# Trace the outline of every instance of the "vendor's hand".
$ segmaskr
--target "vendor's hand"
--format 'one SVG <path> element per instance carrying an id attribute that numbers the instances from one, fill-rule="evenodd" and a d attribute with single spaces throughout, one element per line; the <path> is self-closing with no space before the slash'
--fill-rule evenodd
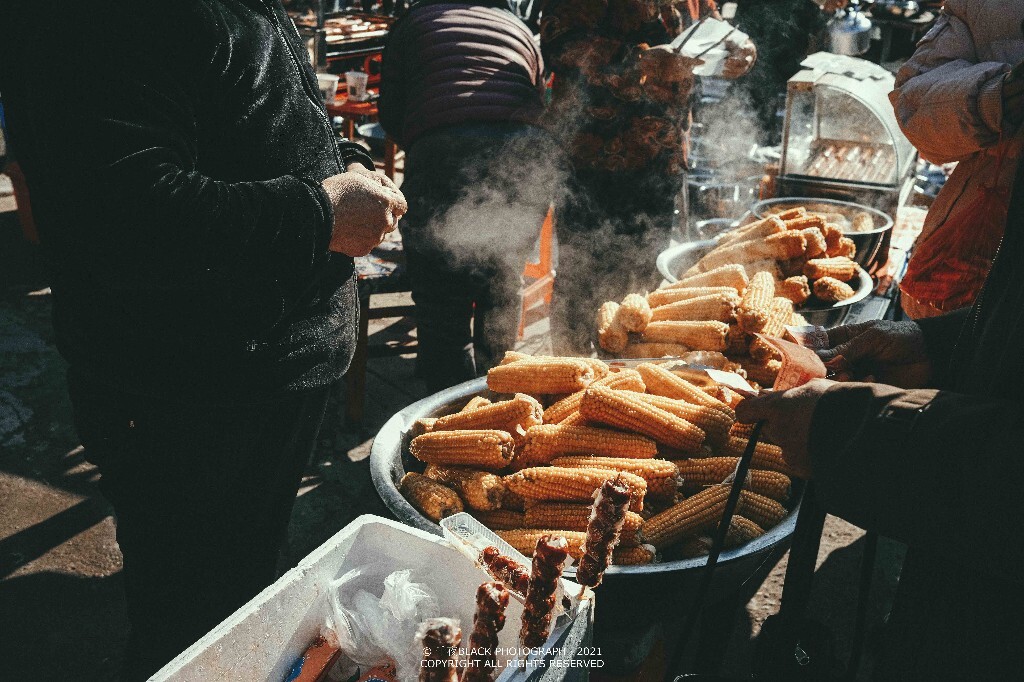
<path id="1" fill-rule="evenodd" d="M 822 5 L 822 9 L 827 12 L 834 12 L 838 10 L 843 9 L 847 6 L 849 0 L 825 0 L 824 3 L 818 3 Z"/>
<path id="2" fill-rule="evenodd" d="M 397 227 L 398 221 L 407 210 L 407 204 L 403 195 L 390 180 L 381 174 L 353 165 L 352 170 L 324 179 L 322 185 L 332 204 L 334 212 L 334 224 L 329 249 L 353 257 L 365 255 L 382 242 L 386 235 Z"/>
<path id="3" fill-rule="evenodd" d="M 744 423 L 765 422 L 761 433 L 765 439 L 782 447 L 783 457 L 792 475 L 804 479 L 810 478 L 811 468 L 808 448 L 812 418 L 819 399 L 834 382 L 824 379 L 812 379 L 804 385 L 783 391 L 773 392 L 743 400 L 736 408 L 737 419 Z"/>
<path id="4" fill-rule="evenodd" d="M 829 348 L 817 351 L 819 356 L 829 367 L 850 373 L 850 379 L 874 381 L 908 389 L 928 386 L 932 375 L 932 369 L 921 328 L 914 322 L 872 321 L 827 330 Z"/>
<path id="5" fill-rule="evenodd" d="M 752 41 L 748 39 L 742 44 L 728 43 L 729 55 L 725 61 L 723 66 L 722 77 L 729 79 L 735 79 L 743 76 L 751 69 L 756 61 L 757 55 L 756 47 Z"/>

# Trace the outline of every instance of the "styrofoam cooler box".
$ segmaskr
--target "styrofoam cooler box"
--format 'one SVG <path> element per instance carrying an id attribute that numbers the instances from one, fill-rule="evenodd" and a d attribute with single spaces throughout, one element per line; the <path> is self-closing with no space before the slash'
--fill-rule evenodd
<path id="1" fill-rule="evenodd" d="M 328 585 L 351 569 L 363 568 L 380 575 L 380 581 L 396 570 L 411 569 L 414 581 L 426 583 L 436 593 L 444 615 L 460 619 L 464 646 L 468 648 L 478 586 L 491 578 L 444 538 L 373 515 L 360 516 L 150 678 L 151 682 L 283 681 L 294 663 L 317 636 L 329 612 Z M 569 625 L 554 632 L 546 646 L 556 651 L 545 667 L 525 668 L 508 667 L 498 679 L 505 681 L 536 679 L 586 679 L 586 668 L 558 664 L 572 659 L 590 644 L 592 633 L 593 601 L 583 600 Z M 523 606 L 513 598 L 508 605 L 506 625 L 498 637 L 502 649 L 515 649 Z"/>

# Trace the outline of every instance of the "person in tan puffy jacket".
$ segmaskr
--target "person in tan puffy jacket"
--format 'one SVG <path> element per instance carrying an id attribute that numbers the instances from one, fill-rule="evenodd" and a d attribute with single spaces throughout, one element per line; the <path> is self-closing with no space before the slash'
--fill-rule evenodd
<path id="1" fill-rule="evenodd" d="M 953 286 L 945 300 L 912 295 L 928 288 L 919 285 L 942 274 L 921 271 L 921 261 L 912 261 L 903 288 L 903 309 L 913 318 L 927 317 L 970 304 L 994 257 L 1005 223 L 1006 197 L 1024 147 L 1019 130 L 1024 108 L 1024 68 L 1013 69 L 1024 60 L 1024 3 L 1014 0 L 947 0 L 936 24 L 921 41 L 914 55 L 900 70 L 890 97 L 902 130 L 924 158 L 936 164 L 959 163 L 929 211 L 922 234 L 918 241 L 915 259 L 934 249 L 926 247 L 930 239 L 950 240 L 959 225 L 963 225 L 972 238 L 956 240 L 950 247 L 949 262 L 959 264 L 961 284 Z M 1005 198 L 983 202 L 979 199 L 989 186 Z M 987 217 L 976 215 L 982 204 L 991 215 Z M 944 246 L 944 241 L 935 241 L 930 247 Z"/>

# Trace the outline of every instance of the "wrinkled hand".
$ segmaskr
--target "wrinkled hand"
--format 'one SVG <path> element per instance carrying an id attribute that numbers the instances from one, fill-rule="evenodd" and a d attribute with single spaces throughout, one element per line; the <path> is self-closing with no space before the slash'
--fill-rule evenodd
<path id="1" fill-rule="evenodd" d="M 334 211 L 334 224 L 329 249 L 353 257 L 365 255 L 382 242 L 386 235 L 396 228 L 399 220 L 407 210 L 406 200 L 395 184 L 383 174 L 368 170 L 357 164 L 352 164 L 349 171 L 324 179 L 322 185 L 332 204 Z"/>
<path id="2" fill-rule="evenodd" d="M 836 383 L 825 379 L 813 379 L 803 385 L 789 390 L 774 392 L 743 400 L 736 408 L 736 414 L 739 421 L 749 423 L 765 420 L 762 437 L 782 447 L 784 459 L 792 474 L 800 478 L 809 479 L 811 474 L 810 456 L 808 451 L 811 423 L 817 403 L 826 390 Z"/>
<path id="3" fill-rule="evenodd" d="M 908 389 L 928 386 L 932 376 L 932 367 L 928 357 L 921 328 L 914 322 L 874 321 L 827 330 L 829 348 L 817 352 L 827 367 L 849 373 L 852 379 L 874 381 Z"/>
<path id="4" fill-rule="evenodd" d="M 728 43 L 729 55 L 725 61 L 723 66 L 722 77 L 729 79 L 735 79 L 743 76 L 751 69 L 756 61 L 757 55 L 757 51 L 754 43 L 748 39 L 742 44 Z"/>

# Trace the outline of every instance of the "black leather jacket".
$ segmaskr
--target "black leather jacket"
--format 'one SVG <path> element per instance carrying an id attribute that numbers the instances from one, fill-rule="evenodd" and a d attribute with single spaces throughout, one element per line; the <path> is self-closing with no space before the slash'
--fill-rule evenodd
<path id="1" fill-rule="evenodd" d="M 353 143 L 337 145 L 300 37 L 277 0 L 194 0 L 168 3 L 116 1 L 90 4 L 59 0 L 43 22 L 28 2 L 6 14 L 0 33 L 0 80 L 11 135 L 27 179 L 41 239 L 54 263 L 52 285 L 58 348 L 73 365 L 127 391 L 238 400 L 324 385 L 338 378 L 348 366 L 354 345 L 357 307 L 352 259 L 327 251 L 334 215 L 319 182 L 357 160 L 372 168 L 372 161 Z"/>

